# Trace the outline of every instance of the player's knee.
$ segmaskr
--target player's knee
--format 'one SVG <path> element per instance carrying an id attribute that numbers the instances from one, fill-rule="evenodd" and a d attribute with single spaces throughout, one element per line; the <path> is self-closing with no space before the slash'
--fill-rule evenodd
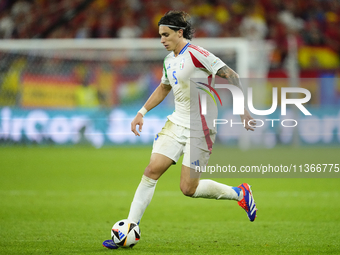
<path id="1" fill-rule="evenodd" d="M 150 165 L 149 165 L 145 168 L 144 175 L 145 175 L 149 177 L 153 176 L 154 174 L 155 176 L 155 172 L 156 172 L 154 168 Z"/>
<path id="2" fill-rule="evenodd" d="M 182 184 L 181 183 L 180 188 L 182 192 L 185 196 L 191 197 L 195 194 L 196 190 L 196 187 L 194 186 L 186 185 Z"/>
<path id="3" fill-rule="evenodd" d="M 152 179 L 153 179 L 157 180 L 160 176 L 159 170 L 151 164 L 150 164 L 145 168 L 144 175 L 146 176 Z"/>

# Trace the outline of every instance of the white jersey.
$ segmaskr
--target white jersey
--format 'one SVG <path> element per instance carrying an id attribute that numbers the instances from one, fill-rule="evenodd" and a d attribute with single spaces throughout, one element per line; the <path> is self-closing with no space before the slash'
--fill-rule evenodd
<path id="1" fill-rule="evenodd" d="M 198 46 L 188 43 L 180 52 L 176 58 L 173 52 L 167 55 L 168 56 L 164 59 L 163 74 L 161 81 L 164 84 L 171 85 L 174 94 L 175 110 L 172 114 L 168 116 L 169 120 L 178 125 L 195 130 L 201 131 L 205 129 L 207 125 L 210 130 L 216 130 L 212 124 L 212 120 L 217 118 L 217 107 L 215 99 L 212 99 L 213 95 L 209 82 L 210 78 L 215 75 L 218 70 L 226 64 L 213 54 Z M 200 94 L 204 93 L 211 94 L 206 96 L 207 100 L 207 115 L 201 115 L 201 103 Z M 189 82 L 194 80 L 198 82 Z"/>

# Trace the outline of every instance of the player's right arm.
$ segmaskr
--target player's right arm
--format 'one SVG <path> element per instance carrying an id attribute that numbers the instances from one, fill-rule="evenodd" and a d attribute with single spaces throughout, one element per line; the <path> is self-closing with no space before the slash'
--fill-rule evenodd
<path id="1" fill-rule="evenodd" d="M 222 78 L 224 78 L 228 80 L 231 84 L 235 85 L 241 89 L 243 93 L 243 88 L 240 81 L 239 76 L 236 72 L 226 65 L 225 65 L 218 70 L 216 74 Z M 256 123 L 256 122 L 250 114 L 246 108 L 244 110 L 244 114 L 242 115 L 240 115 L 241 121 L 245 123 L 245 127 L 247 131 L 249 130 L 254 131 L 254 130 Z M 249 124 L 252 123 L 252 125 Z"/>
<path id="2" fill-rule="evenodd" d="M 172 87 L 169 85 L 162 83 L 160 83 L 160 84 L 151 95 L 148 99 L 144 105 L 144 108 L 148 111 L 149 111 L 155 107 L 160 103 L 163 101 L 170 91 Z M 131 130 L 136 136 L 140 136 L 140 134 L 138 134 L 142 131 L 143 121 L 143 116 L 139 111 L 131 123 Z M 138 132 L 136 128 L 138 124 L 139 128 L 139 132 Z"/>

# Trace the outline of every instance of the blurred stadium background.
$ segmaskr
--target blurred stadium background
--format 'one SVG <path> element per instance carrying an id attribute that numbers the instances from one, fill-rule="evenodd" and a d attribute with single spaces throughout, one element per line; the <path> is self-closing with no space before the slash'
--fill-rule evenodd
<path id="1" fill-rule="evenodd" d="M 243 85 L 256 87 L 254 99 L 256 109 L 270 109 L 272 87 L 297 86 L 308 89 L 313 96 L 305 106 L 313 115 L 305 116 L 294 107 L 288 110 L 287 116 L 280 116 L 280 108 L 268 118 L 298 119 L 297 128 L 283 128 L 278 124 L 271 128 L 268 124 L 251 133 L 238 126 L 219 130 L 216 145 L 210 163 L 240 166 L 327 164 L 339 164 L 340 120 L 340 28 L 340 0 L 173 0 L 169 1 L 137 0 L 0 0 L 0 202 L 0 254 L 104 254 L 101 242 L 109 237 L 110 227 L 118 220 L 126 217 L 135 191 L 150 155 L 152 141 L 173 109 L 172 93 L 157 107 L 147 114 L 141 137 L 135 137 L 130 130 L 130 121 L 159 83 L 162 73 L 163 58 L 168 54 L 160 43 L 157 25 L 159 18 L 169 9 L 182 9 L 191 14 L 197 32 L 193 42 L 216 54 L 241 75 Z M 339 172 L 323 175 L 319 173 L 284 176 L 259 175 L 255 178 L 246 173 L 242 178 L 233 178 L 227 173 L 205 176 L 234 186 L 244 182 L 251 183 L 259 210 L 256 222 L 250 224 L 242 209 L 230 202 L 190 199 L 182 195 L 179 189 L 180 164 L 176 164 L 159 182 L 152 202 L 143 217 L 141 242 L 132 250 L 123 252 L 143 254 L 253 254 L 339 254 L 339 195 Z M 219 113 L 221 118 L 228 119 L 232 118 L 230 93 L 221 93 L 224 108 Z M 245 236 L 253 237 L 245 243 Z"/>
<path id="2" fill-rule="evenodd" d="M 257 86 L 258 107 L 266 109 L 271 105 L 271 87 L 298 86 L 308 89 L 313 96 L 306 106 L 313 113 L 313 117 L 295 116 L 293 111 L 287 115 L 300 119 L 296 134 L 290 129 L 266 126 L 251 137 L 251 144 L 260 146 L 273 147 L 279 144 L 312 144 L 323 145 L 338 144 L 340 140 L 340 86 L 339 77 L 340 29 L 340 4 L 338 0 L 312 1 L 241 0 L 227 1 L 217 0 L 177 1 L 130 0 L 126 1 L 108 0 L 77 0 L 73 1 L 21 0 L 14 1 L 2 0 L 0 6 L 0 139 L 1 145 L 22 144 L 57 144 L 66 145 L 90 143 L 99 148 L 105 145 L 136 144 L 151 144 L 155 133 L 160 129 L 166 117 L 173 109 L 172 96 L 168 97 L 159 107 L 148 114 L 143 136 L 137 140 L 130 131 L 130 120 L 159 83 L 162 72 L 162 60 L 167 53 L 159 42 L 157 21 L 169 9 L 182 9 L 191 14 L 196 33 L 193 42 L 206 48 L 219 56 L 243 78 L 245 86 Z M 242 131 L 238 128 L 219 133 L 218 141 L 229 144 L 239 144 Z M 221 119 L 231 115 L 230 109 L 221 112 Z M 280 118 L 277 113 L 273 118 Z M 229 103 L 228 95 L 224 95 Z"/>

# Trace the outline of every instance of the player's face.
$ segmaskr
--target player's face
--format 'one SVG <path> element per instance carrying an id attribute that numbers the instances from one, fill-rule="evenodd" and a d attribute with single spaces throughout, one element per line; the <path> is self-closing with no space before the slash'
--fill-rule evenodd
<path id="1" fill-rule="evenodd" d="M 166 26 L 159 26 L 159 33 L 161 37 L 161 42 L 168 51 L 174 51 L 177 47 L 182 39 L 183 39 L 182 34 L 182 30 L 176 31 L 173 30 Z"/>

